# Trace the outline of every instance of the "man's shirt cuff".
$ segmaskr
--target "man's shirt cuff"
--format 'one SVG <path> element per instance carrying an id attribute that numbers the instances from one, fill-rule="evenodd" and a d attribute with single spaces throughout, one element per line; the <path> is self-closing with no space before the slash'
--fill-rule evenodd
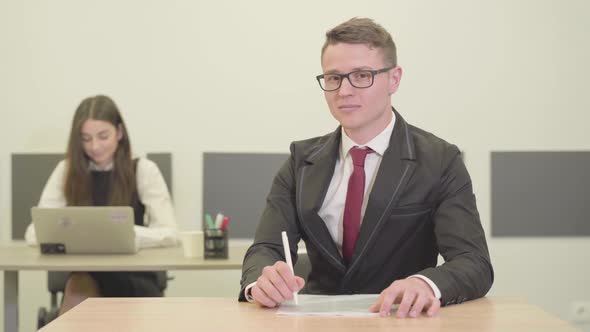
<path id="1" fill-rule="evenodd" d="M 407 278 L 418 278 L 424 281 L 429 285 L 432 290 L 436 299 L 441 299 L 441 293 L 439 289 L 432 280 L 422 275 L 417 274 L 409 277 Z"/>
<path id="2" fill-rule="evenodd" d="M 251 297 L 250 290 L 255 284 L 256 286 L 256 282 L 253 282 L 251 283 L 245 287 L 244 291 L 244 295 L 246 300 L 251 303 L 255 302 L 253 298 Z"/>

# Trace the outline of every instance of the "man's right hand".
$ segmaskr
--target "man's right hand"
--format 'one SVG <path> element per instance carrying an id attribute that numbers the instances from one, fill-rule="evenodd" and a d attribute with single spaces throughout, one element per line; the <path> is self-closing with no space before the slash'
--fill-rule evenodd
<path id="1" fill-rule="evenodd" d="M 264 267 L 262 271 L 262 275 L 257 279 L 256 283 L 251 289 L 251 295 L 255 302 L 262 306 L 269 307 L 274 307 L 285 301 L 293 298 L 293 292 L 297 292 L 302 289 L 305 283 L 304 279 L 298 276 L 294 276 L 289 267 L 284 261 L 277 261 L 274 265 Z"/>

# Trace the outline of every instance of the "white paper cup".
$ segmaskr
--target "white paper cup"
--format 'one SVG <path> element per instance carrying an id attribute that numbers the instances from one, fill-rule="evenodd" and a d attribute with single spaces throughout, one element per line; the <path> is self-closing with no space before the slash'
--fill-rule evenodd
<path id="1" fill-rule="evenodd" d="M 183 248 L 184 256 L 188 258 L 202 258 L 204 249 L 204 236 L 202 231 L 182 231 L 181 234 L 182 244 Z"/>

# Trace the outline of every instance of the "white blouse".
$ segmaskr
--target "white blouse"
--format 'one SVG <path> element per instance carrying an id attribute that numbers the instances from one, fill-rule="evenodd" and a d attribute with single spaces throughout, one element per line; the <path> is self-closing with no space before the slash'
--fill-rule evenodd
<path id="1" fill-rule="evenodd" d="M 135 226 L 135 231 L 140 248 L 174 246 L 178 245 L 178 238 L 177 225 L 168 188 L 159 169 L 155 163 L 145 158 L 139 158 L 136 175 L 137 189 L 140 201 L 145 206 L 146 218 L 144 223 L 148 227 Z M 38 207 L 51 208 L 65 207 L 67 203 L 63 192 L 66 162 L 62 160 L 58 164 L 49 178 L 43 190 Z M 32 246 L 37 244 L 33 223 L 29 224 L 25 233 L 25 241 Z"/>

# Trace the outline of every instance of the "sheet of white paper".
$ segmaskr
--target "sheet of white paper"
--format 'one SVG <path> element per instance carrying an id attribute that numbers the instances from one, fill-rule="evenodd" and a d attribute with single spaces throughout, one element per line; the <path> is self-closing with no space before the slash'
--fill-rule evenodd
<path id="1" fill-rule="evenodd" d="M 299 295 L 298 300 L 298 305 L 295 305 L 293 301 L 284 302 L 279 308 L 276 313 L 280 315 L 305 316 L 305 315 L 318 316 L 347 316 L 354 317 L 375 316 L 379 313 L 371 313 L 368 309 L 371 305 L 375 303 L 379 295 L 377 294 L 363 294 L 361 295 Z"/>

